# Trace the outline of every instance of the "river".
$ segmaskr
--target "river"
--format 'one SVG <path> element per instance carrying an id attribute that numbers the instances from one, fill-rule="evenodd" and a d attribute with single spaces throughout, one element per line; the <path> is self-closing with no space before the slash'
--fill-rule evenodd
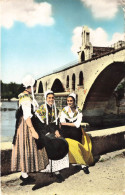
<path id="1" fill-rule="evenodd" d="M 1 127 L 1 142 L 7 142 L 12 141 L 15 130 L 15 123 L 16 121 L 15 116 L 16 110 L 18 107 L 18 103 L 17 101 L 9 102 L 5 101 L 7 102 L 2 102 L 0 106 L 1 108 L 1 115 L 0 119 Z M 88 129 L 83 129 L 86 131 L 96 130 L 99 129 L 115 127 L 123 125 L 125 125 L 125 113 L 124 115 L 118 116 L 114 115 L 108 116 L 107 117 L 104 122 L 103 125 L 104 126 L 97 126 L 97 125 L 94 127 L 88 127 Z M 109 123 L 110 121 L 110 125 Z"/>
<path id="2" fill-rule="evenodd" d="M 0 118 L 1 128 L 1 142 L 5 142 L 12 141 L 15 130 L 15 124 L 16 120 L 15 117 L 16 109 L 18 108 L 18 104 L 15 100 L 15 102 L 1 102 L 1 112 L 0 110 L 1 114 L 0 112 L 1 116 Z"/>

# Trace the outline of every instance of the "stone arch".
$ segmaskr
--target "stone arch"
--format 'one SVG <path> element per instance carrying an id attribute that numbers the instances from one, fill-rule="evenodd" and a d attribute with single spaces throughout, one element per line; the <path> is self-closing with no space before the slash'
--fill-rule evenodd
<path id="1" fill-rule="evenodd" d="M 66 86 L 66 88 L 69 88 L 69 75 L 67 75 Z"/>
<path id="2" fill-rule="evenodd" d="M 76 80 L 75 75 L 74 73 L 72 76 L 72 90 L 76 91 L 75 90 L 75 84 Z"/>
<path id="3" fill-rule="evenodd" d="M 89 116 L 89 118 L 87 118 L 87 122 L 88 122 L 91 124 L 96 122 L 96 117 L 100 117 L 98 121 L 97 122 L 101 124 L 101 120 L 103 124 L 103 119 L 106 107 L 110 98 L 113 93 L 114 90 L 118 84 L 125 76 L 125 64 L 122 62 L 114 62 L 102 70 L 93 83 L 88 93 L 84 104 L 83 111 L 84 119 Z"/>
<path id="4" fill-rule="evenodd" d="M 79 76 L 79 85 L 83 85 L 84 83 L 83 73 L 84 72 L 80 71 Z"/>
<path id="5" fill-rule="evenodd" d="M 41 81 L 39 82 L 38 93 L 43 93 L 43 85 Z"/>
<path id="6" fill-rule="evenodd" d="M 64 88 L 60 80 L 58 79 L 56 79 L 53 84 L 51 88 L 52 91 L 55 92 L 64 92 Z"/>

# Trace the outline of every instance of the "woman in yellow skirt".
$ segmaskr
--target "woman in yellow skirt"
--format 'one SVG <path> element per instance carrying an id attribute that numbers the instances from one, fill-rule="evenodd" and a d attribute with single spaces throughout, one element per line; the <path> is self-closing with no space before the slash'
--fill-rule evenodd
<path id="1" fill-rule="evenodd" d="M 81 165 L 81 166 L 83 170 L 86 174 L 89 174 L 89 171 L 88 166 L 92 164 L 93 164 L 92 148 L 92 144 L 90 139 L 88 135 L 86 134 L 81 126 L 82 117 L 82 113 L 80 109 L 76 106 L 76 95 L 75 93 L 71 93 L 67 98 L 67 106 L 63 108 L 60 118 L 61 126 L 61 135 L 65 138 L 69 145 L 69 162 L 73 165 Z"/>

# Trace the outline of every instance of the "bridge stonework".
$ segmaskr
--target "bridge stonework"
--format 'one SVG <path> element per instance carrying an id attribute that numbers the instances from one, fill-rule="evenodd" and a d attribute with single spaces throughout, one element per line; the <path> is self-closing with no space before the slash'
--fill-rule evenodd
<path id="1" fill-rule="evenodd" d="M 92 117 L 99 117 L 99 121 L 102 120 L 105 113 L 106 107 L 111 96 L 114 90 L 118 84 L 125 76 L 125 46 L 117 49 L 109 51 L 101 56 L 96 56 L 85 61 L 80 62 L 74 65 L 61 70 L 43 77 L 37 80 L 37 88 L 36 95 L 40 93 L 44 93 L 46 90 L 50 89 L 55 92 L 56 96 L 63 97 L 74 91 L 77 95 L 77 101 L 78 105 L 83 111 L 84 116 L 91 119 L 87 121 L 90 122 Z M 41 92 L 39 88 L 41 82 L 42 88 Z"/>

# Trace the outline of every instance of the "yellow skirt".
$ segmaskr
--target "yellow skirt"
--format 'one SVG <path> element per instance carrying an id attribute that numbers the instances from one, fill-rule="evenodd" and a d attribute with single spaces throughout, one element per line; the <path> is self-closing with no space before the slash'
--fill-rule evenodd
<path id="1" fill-rule="evenodd" d="M 84 132 L 83 127 L 82 129 L 82 144 L 79 142 L 75 140 L 68 138 L 66 138 L 67 143 L 68 141 L 69 147 L 69 162 L 72 164 L 89 165 L 93 164 L 92 146 L 91 140 L 89 136 Z"/>

